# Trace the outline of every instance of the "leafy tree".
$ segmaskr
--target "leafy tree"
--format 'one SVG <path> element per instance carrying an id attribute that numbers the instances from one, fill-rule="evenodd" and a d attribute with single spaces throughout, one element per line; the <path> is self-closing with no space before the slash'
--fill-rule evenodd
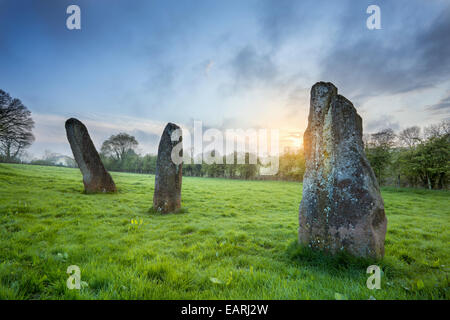
<path id="1" fill-rule="evenodd" d="M 222 156 L 222 163 L 220 163 L 204 164 L 204 172 L 207 176 L 212 177 L 224 177 L 225 171 L 225 166 L 224 162 L 226 158 Z M 221 156 L 219 152 L 215 150 L 211 150 L 211 156 L 215 157 L 215 156 L 219 157 Z"/>
<path id="2" fill-rule="evenodd" d="M 156 164 L 157 156 L 148 154 L 143 157 L 143 172 L 152 174 L 156 173 Z"/>
<path id="3" fill-rule="evenodd" d="M 305 160 L 304 155 L 304 150 L 299 150 L 297 151 L 289 151 L 280 156 L 279 161 L 279 170 L 277 176 L 283 180 L 287 180 L 302 181 L 306 168 Z"/>
<path id="4" fill-rule="evenodd" d="M 259 168 L 257 164 L 250 164 L 250 153 L 246 151 L 245 156 L 245 162 L 246 163 L 237 165 L 241 178 L 248 180 L 249 179 L 255 179 L 259 171 Z"/>
<path id="5" fill-rule="evenodd" d="M 17 158 L 24 149 L 30 146 L 35 139 L 32 130 L 34 126 L 34 122 L 31 117 L 31 113 L 23 103 L 19 99 L 13 98 L 3 90 L 0 90 L 0 157 L 9 162 Z"/>
<path id="6" fill-rule="evenodd" d="M 236 150 L 233 154 L 233 159 L 232 163 L 227 163 L 225 170 L 225 173 L 228 178 L 232 179 L 236 178 L 236 177 L 238 173 L 237 157 L 237 153 Z M 224 162 L 225 164 L 225 159 Z"/>
<path id="7" fill-rule="evenodd" d="M 200 177 L 202 176 L 202 165 L 200 164 L 193 164 L 192 171 L 193 176 Z"/>
<path id="8" fill-rule="evenodd" d="M 132 136 L 126 133 L 120 133 L 116 135 L 113 135 L 102 143 L 101 152 L 104 156 L 111 157 L 118 161 L 123 161 L 126 155 L 129 154 L 129 151 L 132 150 L 134 151 L 138 145 L 138 143 L 134 136 Z"/>
<path id="9" fill-rule="evenodd" d="M 121 171 L 135 172 L 136 173 L 142 172 L 142 159 L 134 150 L 130 149 L 128 149 L 128 150 L 121 160 Z"/>
<path id="10" fill-rule="evenodd" d="M 370 138 L 366 145 L 366 154 L 369 161 L 377 177 L 379 184 L 381 185 L 383 181 L 383 176 L 384 172 L 390 164 L 391 158 L 391 150 L 395 144 L 395 140 L 396 136 L 392 129 L 386 129 L 376 133 L 371 134 Z"/>
<path id="11" fill-rule="evenodd" d="M 404 151 L 400 156 L 401 170 L 404 175 L 411 181 L 414 186 L 419 180 L 422 185 L 430 189 L 437 188 L 441 189 L 446 187 L 448 183 L 448 175 L 450 168 L 450 135 L 448 134 L 441 136 L 435 136 L 423 142 L 415 148 Z"/>

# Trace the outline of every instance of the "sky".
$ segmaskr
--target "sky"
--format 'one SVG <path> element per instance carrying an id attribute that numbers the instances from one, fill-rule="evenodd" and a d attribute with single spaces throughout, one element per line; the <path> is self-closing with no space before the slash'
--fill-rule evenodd
<path id="1" fill-rule="evenodd" d="M 85 123 L 97 148 L 111 135 L 124 132 L 134 135 L 139 142 L 139 153 L 156 153 L 159 138 L 167 122 L 174 122 L 189 130 L 195 121 L 202 121 L 204 128 L 231 129 L 279 129 L 282 146 L 299 146 L 307 123 L 310 87 L 318 81 L 329 81 L 337 86 L 339 93 L 350 99 L 363 119 L 364 133 L 372 133 L 389 127 L 397 131 L 413 125 L 424 126 L 450 118 L 450 0 L 313 0 L 258 0 L 235 1 L 231 0 L 161 1 L 90 0 L 26 1 L 0 0 L 0 88 L 22 101 L 32 112 L 36 140 L 28 151 L 29 157 L 41 157 L 46 150 L 67 155 L 72 155 L 64 130 L 64 121 L 73 116 Z M 73 3 L 81 8 L 81 30 L 70 30 L 66 27 L 67 7 Z M 369 30 L 366 25 L 368 5 L 379 5 L 381 13 L 381 29 Z"/>

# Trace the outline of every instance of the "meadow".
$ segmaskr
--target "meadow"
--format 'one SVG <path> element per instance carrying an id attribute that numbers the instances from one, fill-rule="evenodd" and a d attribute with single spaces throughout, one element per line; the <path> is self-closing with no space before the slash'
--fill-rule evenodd
<path id="1" fill-rule="evenodd" d="M 450 195 L 448 191 L 433 191 L 417 189 L 382 188 L 388 222 L 384 259 L 380 261 L 357 259 L 345 255 L 331 256 L 321 252 L 314 252 L 297 245 L 298 211 L 302 188 L 302 183 L 277 181 L 249 181 L 183 177 L 182 202 L 183 210 L 177 214 L 162 215 L 151 210 L 155 176 L 111 172 L 119 190 L 117 194 L 84 195 L 81 175 L 78 169 L 6 164 L 0 164 L 0 299 L 370 299 L 449 299 Z M 372 264 L 378 264 L 383 269 L 380 290 L 369 290 L 366 285 L 367 277 L 366 268 Z M 79 265 L 83 282 L 81 290 L 69 290 L 66 285 L 68 275 L 66 271 L 69 265 Z"/>

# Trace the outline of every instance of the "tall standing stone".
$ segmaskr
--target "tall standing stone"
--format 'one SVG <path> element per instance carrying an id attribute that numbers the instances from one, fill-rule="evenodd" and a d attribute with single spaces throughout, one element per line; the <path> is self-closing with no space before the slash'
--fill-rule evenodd
<path id="1" fill-rule="evenodd" d="M 180 127 L 172 123 L 168 123 L 165 128 L 161 137 L 158 149 L 158 154 L 156 166 L 155 187 L 153 201 L 153 209 L 163 213 L 174 212 L 181 208 L 182 166 L 182 161 L 176 161 L 174 162 L 172 158 L 172 152 L 174 156 L 180 160 L 183 154 L 182 145 L 182 136 Z"/>
<path id="2" fill-rule="evenodd" d="M 351 102 L 342 96 L 337 94 L 337 88 L 331 83 L 318 82 L 312 87 L 308 125 L 304 135 L 304 145 L 306 164 L 306 170 L 303 182 L 303 194 L 299 211 L 299 242 L 310 247 L 324 250 L 333 253 L 344 250 L 353 255 L 363 257 L 380 258 L 384 256 L 384 243 L 387 225 L 383 202 L 375 175 L 365 155 L 362 139 L 362 120 Z"/>
<path id="3" fill-rule="evenodd" d="M 83 176 L 83 181 L 86 193 L 107 192 L 116 192 L 116 187 L 114 181 L 104 167 L 99 155 L 90 137 L 87 129 L 83 123 L 74 118 L 69 118 L 65 124 L 67 138 L 70 144 L 74 157 Z"/>

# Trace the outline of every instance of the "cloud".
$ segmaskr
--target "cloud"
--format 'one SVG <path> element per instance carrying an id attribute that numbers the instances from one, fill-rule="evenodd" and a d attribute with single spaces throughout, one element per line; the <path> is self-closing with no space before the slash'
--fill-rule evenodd
<path id="1" fill-rule="evenodd" d="M 175 68 L 173 65 L 167 64 L 161 64 L 163 65 L 158 65 L 156 68 L 152 68 L 152 72 L 153 71 L 148 84 L 153 89 L 157 91 L 167 88 L 172 86 L 174 79 L 175 72 Z"/>
<path id="2" fill-rule="evenodd" d="M 88 126 L 97 145 L 110 135 L 122 131 L 136 135 L 144 152 L 152 152 L 166 122 L 187 123 L 190 118 L 200 119 L 209 125 L 237 128 L 277 127 L 301 131 L 306 127 L 309 105 L 309 90 L 314 83 L 321 80 L 332 81 L 367 117 L 371 131 L 386 124 L 399 125 L 395 119 L 377 118 L 380 114 L 389 114 L 401 107 L 410 111 L 397 115 L 401 124 L 422 121 L 427 116 L 440 117 L 440 112 L 447 111 L 445 98 L 450 70 L 450 5 L 442 1 L 404 0 L 392 1 L 378 0 L 382 13 L 382 30 L 369 31 L 366 27 L 366 7 L 373 2 L 369 0 L 350 1 L 274 0 L 221 2 L 201 1 L 194 3 L 186 1 L 153 2 L 145 1 L 111 3 L 105 7 L 100 3 L 84 0 L 77 1 L 82 9 L 82 32 L 72 32 L 65 28 L 65 9 L 71 1 L 61 0 L 56 6 L 49 2 L 43 5 L 27 0 L 15 3 L 0 1 L 0 34 L 5 39 L 0 44 L 0 81 L 10 93 L 22 99 L 31 110 L 48 118 L 37 119 L 37 146 L 42 146 L 39 141 L 48 141 L 50 148 L 60 148 L 68 152 L 63 123 L 66 118 L 52 119 L 47 114 L 79 117 Z M 416 89 L 434 87 L 427 92 Z"/>
<path id="3" fill-rule="evenodd" d="M 270 55 L 271 54 L 260 53 L 250 46 L 245 46 L 239 50 L 230 62 L 231 71 L 237 87 L 241 86 L 247 88 L 257 84 L 266 84 L 276 79 L 278 70 Z"/>
<path id="4" fill-rule="evenodd" d="M 435 114 L 446 114 L 450 113 L 450 93 L 449 95 L 443 98 L 438 102 L 437 103 L 430 106 L 427 106 L 425 109 Z"/>
<path id="5" fill-rule="evenodd" d="M 120 116 L 120 117 L 105 115 L 95 115 L 91 118 L 85 117 L 76 117 L 85 124 L 93 141 L 95 146 L 99 150 L 102 143 L 106 139 L 111 135 L 121 132 L 125 132 L 135 136 L 139 143 L 139 148 L 142 153 L 156 153 L 160 137 L 166 123 L 152 120 Z M 33 113 L 33 118 L 35 121 L 35 128 L 33 132 L 36 138 L 36 142 L 31 147 L 30 152 L 40 154 L 44 151 L 42 146 L 52 151 L 66 155 L 71 155 L 71 151 L 66 137 L 65 128 L 65 121 L 69 118 L 64 116 Z M 102 119 L 101 121 L 94 119 Z"/>
<path id="6" fill-rule="evenodd" d="M 390 128 L 396 131 L 400 129 L 400 125 L 398 121 L 395 121 L 393 117 L 387 115 L 383 115 L 377 119 L 369 121 L 365 127 L 365 131 L 369 133 L 373 133 L 379 131 Z"/>
<path id="7" fill-rule="evenodd" d="M 334 24 L 334 20 L 345 10 L 349 3 L 347 0 L 333 1 L 324 1 L 318 2 L 315 0 L 286 0 L 280 1 L 264 0 L 259 2 L 256 9 L 257 15 L 257 20 L 260 26 L 260 35 L 267 43 L 273 51 L 277 51 L 290 42 L 298 43 L 302 45 L 309 45 L 305 42 L 315 41 L 311 38 L 324 38 L 328 37 L 330 33 L 327 24 Z M 354 6 L 354 2 L 350 3 Z"/>
<path id="8" fill-rule="evenodd" d="M 210 60 L 205 67 L 205 75 L 208 76 L 214 64 L 214 61 L 212 60 Z"/>
<path id="9" fill-rule="evenodd" d="M 408 24 L 401 26 L 394 21 L 393 16 L 396 16 L 399 21 L 408 21 L 407 16 L 411 12 L 405 9 L 404 12 L 394 5 L 389 11 L 386 4 L 382 9 L 382 15 L 387 16 L 383 30 L 360 30 L 354 25 L 355 21 L 347 22 L 342 22 L 339 33 L 334 43 L 328 52 L 322 59 L 321 78 L 334 82 L 351 94 L 352 98 L 357 98 L 375 96 L 381 94 L 394 94 L 408 92 L 419 89 L 432 87 L 438 83 L 447 80 L 450 72 L 450 6 L 445 7 L 439 15 L 430 17 L 431 14 L 426 14 L 426 9 L 411 6 L 410 10 L 415 10 L 414 14 L 420 17 L 420 11 L 424 11 L 422 19 L 428 18 L 431 22 L 416 21 L 417 26 Z"/>
<path id="10" fill-rule="evenodd" d="M 162 132 L 158 134 L 159 133 L 155 133 L 137 129 L 133 130 L 132 130 L 130 134 L 134 136 L 139 143 L 138 150 L 139 153 L 144 154 L 149 153 L 153 154 L 157 154 L 157 151 L 160 139 Z"/>
<path id="11" fill-rule="evenodd" d="M 294 25 L 303 19 L 304 17 L 299 17 L 296 10 L 300 2 L 295 0 L 273 1 L 264 1 L 260 3 L 259 19 L 261 26 L 261 31 L 264 36 L 273 47 L 278 47 L 288 35 L 295 31 Z"/>

